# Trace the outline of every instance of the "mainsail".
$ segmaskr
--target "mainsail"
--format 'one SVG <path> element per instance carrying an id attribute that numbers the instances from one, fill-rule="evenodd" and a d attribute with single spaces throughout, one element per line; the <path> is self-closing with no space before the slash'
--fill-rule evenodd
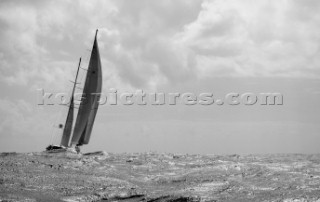
<path id="1" fill-rule="evenodd" d="M 99 104 L 100 95 L 102 86 L 102 76 L 100 56 L 98 47 L 97 38 L 97 29 L 92 50 L 88 69 L 82 97 L 81 102 L 78 113 L 72 139 L 71 140 L 71 145 L 75 145 L 79 146 L 84 144 L 88 144 L 90 138 L 93 125 Z"/>
<path id="2" fill-rule="evenodd" d="M 70 103 L 67 117 L 65 125 L 63 132 L 63 133 L 60 145 L 65 146 L 63 147 L 67 147 L 69 146 L 69 142 L 72 130 L 73 121 L 74 113 L 74 95 L 77 82 L 78 75 L 81 62 L 81 58 L 80 58 L 78 67 L 74 84 L 71 95 Z"/>

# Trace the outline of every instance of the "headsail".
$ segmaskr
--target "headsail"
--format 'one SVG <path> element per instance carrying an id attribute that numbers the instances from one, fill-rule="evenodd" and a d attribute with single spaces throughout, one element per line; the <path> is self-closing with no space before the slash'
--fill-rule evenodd
<path id="1" fill-rule="evenodd" d="M 75 89 L 77 81 L 77 79 L 81 62 L 81 58 L 80 58 L 78 67 L 77 71 L 74 85 L 72 91 L 71 97 L 70 104 L 66 121 L 64 128 L 62 137 L 60 145 L 65 146 L 63 147 L 67 147 L 69 146 L 69 142 L 72 130 L 73 121 L 74 113 L 74 97 Z"/>
<path id="2" fill-rule="evenodd" d="M 98 46 L 97 39 L 97 35 L 98 29 L 96 33 L 92 50 L 90 60 L 83 92 L 84 97 L 82 97 L 74 130 L 73 135 L 71 142 L 72 145 L 79 145 L 88 144 L 91 134 L 92 128 L 95 118 L 99 104 L 99 102 L 102 84 L 102 77 L 100 56 Z"/>

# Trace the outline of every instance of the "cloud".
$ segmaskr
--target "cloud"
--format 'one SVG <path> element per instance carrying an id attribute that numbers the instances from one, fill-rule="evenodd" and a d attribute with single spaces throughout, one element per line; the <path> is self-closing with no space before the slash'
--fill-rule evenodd
<path id="1" fill-rule="evenodd" d="M 114 19 L 111 23 L 112 34 L 105 36 L 107 41 L 113 41 L 113 43 L 105 43 L 105 47 L 108 52 L 105 54 L 118 70 L 118 73 L 122 81 L 136 87 L 148 89 L 149 87 L 154 88 L 168 82 L 174 83 L 178 82 L 191 75 L 190 65 L 191 57 L 189 51 L 175 43 L 174 37 L 176 33 L 183 30 L 184 25 L 192 21 L 197 15 L 200 9 L 200 2 L 188 1 L 164 1 L 158 2 L 140 1 L 132 2 L 116 1 L 117 12 Z"/>
<path id="2" fill-rule="evenodd" d="M 138 87 L 155 88 L 165 84 L 172 84 L 184 82 L 205 77 L 274 77 L 292 77 L 319 78 L 319 29 L 317 25 L 320 19 L 317 9 L 320 4 L 313 0 L 303 1 L 257 1 L 247 0 L 239 2 L 233 0 L 221 1 L 141 1 L 109 1 L 89 2 L 83 1 L 61 1 L 57 3 L 52 1 L 18 2 L 2 1 L 0 19 L 1 51 L 1 79 L 8 84 L 28 85 L 35 86 L 39 85 L 46 86 L 49 80 L 51 86 L 62 88 L 65 80 L 73 78 L 77 56 L 89 54 L 84 51 L 92 46 L 92 40 L 95 28 L 100 28 L 99 40 L 104 68 L 104 79 L 109 86 L 113 84 L 118 88 Z"/>
<path id="3" fill-rule="evenodd" d="M 188 47 L 193 50 L 198 57 L 198 67 L 202 75 L 228 76 L 289 77 L 296 77 L 319 78 L 319 37 L 316 37 L 320 30 L 316 25 L 319 21 L 319 15 L 316 9 L 310 9 L 315 7 L 319 8 L 319 4 L 314 1 L 303 2 L 301 1 L 259 1 L 259 2 L 248 0 L 239 2 L 231 0 L 223 1 L 218 0 L 216 1 L 204 1 L 202 5 L 202 9 L 195 21 L 185 26 L 184 31 L 178 34 L 180 41 Z M 301 12 L 297 12 L 301 7 L 304 8 Z M 308 17 L 308 21 L 302 20 Z"/>
<path id="4" fill-rule="evenodd" d="M 73 78 L 73 74 L 76 69 L 77 60 L 73 53 L 78 52 L 77 59 L 80 55 L 77 49 L 81 44 L 82 50 L 86 49 L 85 43 L 89 32 L 92 40 L 94 31 L 97 26 L 97 23 L 92 23 L 94 17 L 88 19 L 88 11 L 92 13 L 94 8 L 91 8 L 82 1 L 75 3 L 76 9 L 72 9 L 74 5 L 70 2 L 58 3 L 51 1 L 42 2 L 36 1 L 32 3 L 22 2 L 11 2 L 5 1 L 1 3 L 0 24 L 2 28 L 0 32 L 1 42 L 0 40 L 1 64 L 1 76 L 6 84 L 13 85 L 26 85 L 34 87 L 35 82 L 41 86 L 41 87 L 50 85 L 60 88 L 59 84 L 68 79 Z M 95 8 L 101 6 L 106 7 L 107 3 L 99 2 L 94 4 Z M 84 29 L 88 24 L 92 24 L 95 28 Z M 103 12 L 108 13 L 106 8 Z M 61 72 L 64 72 L 63 76 L 61 76 Z"/>

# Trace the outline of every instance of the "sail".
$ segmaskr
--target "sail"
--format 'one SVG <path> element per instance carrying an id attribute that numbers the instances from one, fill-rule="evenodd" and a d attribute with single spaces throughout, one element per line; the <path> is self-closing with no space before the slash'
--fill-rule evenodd
<path id="1" fill-rule="evenodd" d="M 78 113 L 71 143 L 73 145 L 79 145 L 88 144 L 90 138 L 93 125 L 99 104 L 99 96 L 101 92 L 102 82 L 102 77 L 100 56 L 98 47 L 97 38 L 97 31 L 96 33 L 92 50 L 90 60 L 83 92 L 83 96 L 81 102 Z"/>
<path id="2" fill-rule="evenodd" d="M 78 67 L 76 75 L 75 81 L 72 92 L 71 97 L 70 104 L 66 121 L 64 128 L 62 137 L 60 145 L 65 146 L 63 147 L 67 147 L 69 146 L 69 142 L 71 134 L 73 122 L 74 116 L 74 94 L 77 81 L 77 79 L 81 62 L 81 58 L 80 58 Z"/>
<path id="3" fill-rule="evenodd" d="M 60 145 L 66 147 L 68 147 L 69 142 L 71 134 L 72 128 L 74 110 L 73 103 L 74 105 L 74 100 L 73 95 L 70 102 L 70 104 L 66 121 L 64 128 L 62 137 Z"/>

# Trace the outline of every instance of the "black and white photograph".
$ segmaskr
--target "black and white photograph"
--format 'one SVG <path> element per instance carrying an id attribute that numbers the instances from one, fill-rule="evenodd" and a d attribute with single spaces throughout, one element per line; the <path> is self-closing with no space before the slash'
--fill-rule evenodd
<path id="1" fill-rule="evenodd" d="M 320 202 L 320 0 L 84 0 L 0 0 L 0 202 L 250 202 Z"/>

